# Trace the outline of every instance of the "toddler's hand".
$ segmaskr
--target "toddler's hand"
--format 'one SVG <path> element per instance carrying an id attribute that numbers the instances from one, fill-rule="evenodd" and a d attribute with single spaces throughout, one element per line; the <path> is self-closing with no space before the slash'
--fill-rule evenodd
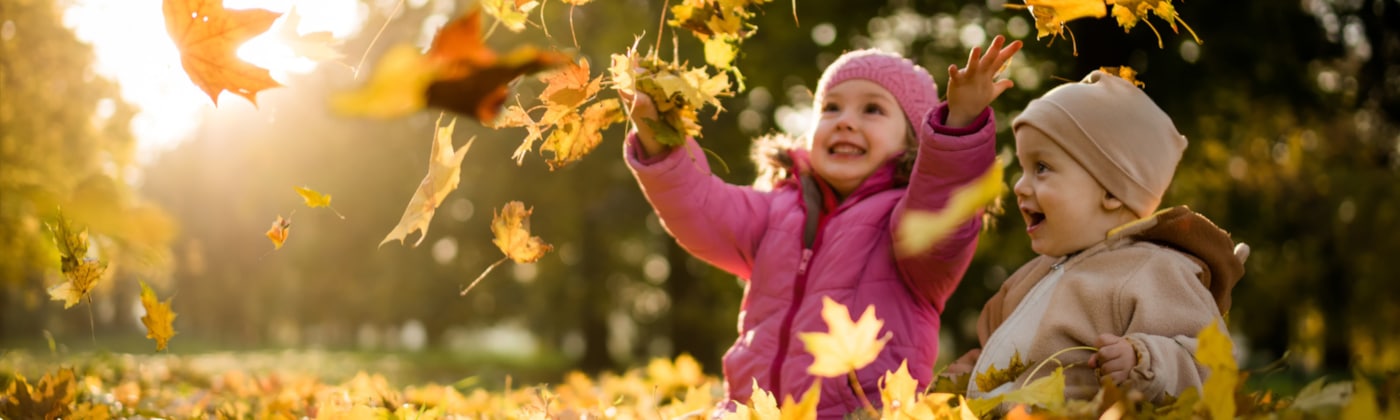
<path id="1" fill-rule="evenodd" d="M 645 156 L 654 156 L 665 152 L 667 147 L 656 141 L 654 132 L 650 124 L 660 123 L 656 106 L 650 97 L 644 93 L 639 92 L 635 95 L 628 95 L 618 91 L 619 95 L 623 101 L 629 117 L 638 134 Z"/>
<path id="2" fill-rule="evenodd" d="M 950 127 L 966 127 L 996 98 L 1006 90 L 1014 86 L 1014 82 L 1008 79 L 995 80 L 1001 69 L 1022 46 L 1020 40 L 1004 46 L 1005 38 L 999 35 L 994 39 L 984 55 L 980 47 L 975 47 L 971 52 L 965 69 L 960 69 L 955 65 L 949 65 L 949 81 L 947 87 L 947 98 L 949 106 L 949 114 L 945 123 Z"/>
<path id="3" fill-rule="evenodd" d="M 980 355 L 980 349 L 974 348 L 958 358 L 943 371 L 943 375 L 950 376 L 954 376 L 973 373 L 972 372 Z"/>
<path id="4" fill-rule="evenodd" d="M 1128 379 L 1131 371 L 1137 362 L 1137 354 L 1132 344 L 1125 338 L 1108 334 L 1102 334 L 1096 338 L 1096 346 L 1099 350 L 1088 362 L 1090 367 L 1098 368 L 1101 376 L 1109 377 L 1116 383 L 1123 383 Z"/>

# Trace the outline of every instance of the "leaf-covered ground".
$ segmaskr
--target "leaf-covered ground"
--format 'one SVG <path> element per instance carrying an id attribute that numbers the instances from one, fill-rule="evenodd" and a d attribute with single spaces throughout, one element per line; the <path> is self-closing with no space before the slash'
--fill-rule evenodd
<path id="1" fill-rule="evenodd" d="M 324 352 L 216 353 L 197 355 L 71 355 L 57 359 L 11 351 L 0 358 L 0 383 L 6 391 L 0 403 L 0 417 L 8 419 L 51 418 L 321 418 L 426 419 L 449 418 L 602 418 L 646 419 L 703 418 L 722 395 L 722 386 L 717 377 L 704 375 L 696 361 L 684 355 L 674 360 L 659 359 L 623 373 L 592 376 L 572 372 L 547 383 L 514 383 L 467 376 L 455 382 L 398 384 L 375 371 L 401 373 L 405 358 L 385 357 L 368 362 L 363 358 Z M 1397 377 L 1392 375 L 1381 383 L 1317 380 L 1289 396 L 1247 386 L 1234 394 L 1242 418 L 1398 418 Z M 883 410 L 881 418 L 961 418 L 967 414 L 958 395 L 925 393 L 904 410 Z M 1035 408 L 1034 418 L 1094 418 L 1109 413 L 1172 417 L 1164 407 L 1154 410 L 1121 394 L 1119 403 L 1097 404 L 1093 414 Z M 782 402 L 769 397 L 741 409 L 731 418 L 780 419 L 809 417 L 811 401 Z M 892 384 L 882 397 L 909 400 Z M 1184 418 L 1204 416 L 1205 412 L 1187 411 Z"/>

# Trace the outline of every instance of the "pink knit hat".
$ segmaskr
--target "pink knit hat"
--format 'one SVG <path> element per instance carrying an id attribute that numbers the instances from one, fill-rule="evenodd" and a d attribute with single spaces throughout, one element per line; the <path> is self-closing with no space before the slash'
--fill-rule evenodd
<path id="1" fill-rule="evenodd" d="M 1178 132 L 1168 115 L 1158 107 L 1146 93 L 1129 81 L 1102 71 L 1094 71 L 1078 83 L 1068 83 L 1057 87 L 1029 103 L 1025 109 L 1012 123 L 1013 132 L 1029 125 L 1043 132 L 1088 171 L 1098 183 L 1140 217 L 1147 217 L 1158 207 L 1187 145 L 1187 139 Z"/>
<path id="2" fill-rule="evenodd" d="M 824 70 L 814 97 L 818 110 L 826 91 L 840 83 L 852 79 L 865 79 L 876 83 L 890 92 L 898 102 L 911 125 L 921 132 L 927 124 L 925 122 L 929 112 L 939 103 L 938 91 L 933 79 L 925 69 L 896 54 L 870 49 L 864 49 L 845 53 Z"/>

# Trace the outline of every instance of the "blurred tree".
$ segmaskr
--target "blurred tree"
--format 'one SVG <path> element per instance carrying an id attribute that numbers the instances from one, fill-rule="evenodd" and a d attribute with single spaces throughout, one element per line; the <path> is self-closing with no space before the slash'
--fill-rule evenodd
<path id="1" fill-rule="evenodd" d="M 61 280 L 57 250 L 45 225 L 52 222 L 60 209 L 79 227 L 88 227 L 93 243 L 89 254 L 112 263 L 93 297 L 98 303 L 111 306 L 117 315 L 103 320 L 128 319 L 130 305 L 126 304 L 137 295 L 136 277 L 164 279 L 169 262 L 167 245 L 174 232 L 174 224 L 160 208 L 144 201 L 130 186 L 138 181 L 129 177 L 133 142 L 128 125 L 135 110 L 121 99 L 115 85 L 93 73 L 91 48 L 77 40 L 72 32 L 62 25 L 54 2 L 46 0 L 4 0 L 0 5 L 5 14 L 0 19 L 0 228 L 0 328 L 0 337 L 36 340 L 40 329 L 56 328 L 40 321 L 49 319 L 61 306 L 49 303 L 46 289 Z M 87 313 L 69 317 L 88 330 Z"/>

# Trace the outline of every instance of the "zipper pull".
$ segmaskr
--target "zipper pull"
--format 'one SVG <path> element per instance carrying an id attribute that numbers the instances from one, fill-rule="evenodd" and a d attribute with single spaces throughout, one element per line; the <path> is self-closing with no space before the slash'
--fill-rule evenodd
<path id="1" fill-rule="evenodd" d="M 803 249 L 800 262 L 798 268 L 797 274 L 801 275 L 805 274 L 808 268 L 813 252 L 811 249 Z"/>

